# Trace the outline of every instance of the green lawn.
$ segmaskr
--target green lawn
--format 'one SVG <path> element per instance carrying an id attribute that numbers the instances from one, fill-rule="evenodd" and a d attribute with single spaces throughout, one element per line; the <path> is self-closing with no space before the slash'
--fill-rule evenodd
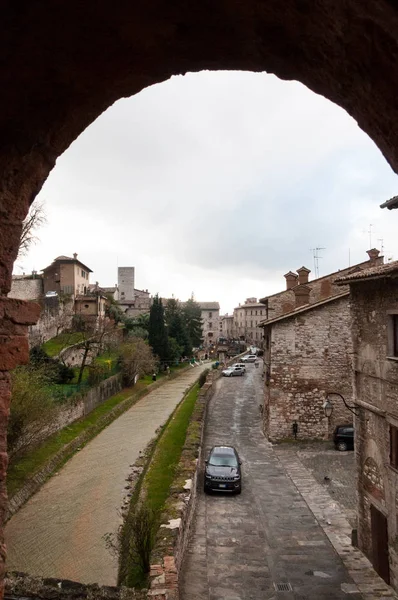
<path id="1" fill-rule="evenodd" d="M 81 342 L 84 338 L 84 334 L 81 332 L 74 332 L 72 333 L 62 333 L 56 337 L 53 338 L 44 343 L 42 347 L 48 356 L 52 357 L 56 356 L 65 348 L 74 344 Z"/>
<path id="2" fill-rule="evenodd" d="M 140 484 L 134 491 L 130 510 L 134 510 L 134 506 L 137 502 L 138 497 L 143 497 L 148 507 L 154 514 L 155 524 L 154 538 L 160 525 L 160 519 L 174 479 L 186 438 L 187 431 L 195 406 L 200 386 L 196 384 L 191 390 L 173 414 L 164 429 L 155 447 L 150 463 Z M 146 585 L 147 575 L 142 572 L 141 568 L 128 559 L 126 582 L 120 582 L 129 587 L 136 587 L 140 588 Z M 129 540 L 124 539 L 121 546 L 129 547 Z M 127 521 L 124 536 L 129 536 Z"/>
<path id="3" fill-rule="evenodd" d="M 7 475 L 7 485 L 8 493 L 11 497 L 26 483 L 27 479 L 37 472 L 59 451 L 66 445 L 73 440 L 80 434 L 91 427 L 95 426 L 103 416 L 128 397 L 137 395 L 137 400 L 140 392 L 147 387 L 150 382 L 140 381 L 132 388 L 128 388 L 113 396 L 101 404 L 88 415 L 66 427 L 46 440 L 40 447 L 33 450 L 28 453 L 14 462 L 10 462 Z"/>
<path id="4" fill-rule="evenodd" d="M 169 493 L 169 490 L 174 478 L 176 468 L 179 462 L 186 437 L 187 429 L 194 409 L 198 394 L 199 386 L 197 383 L 188 394 L 174 414 L 159 441 L 156 447 L 155 453 L 144 479 L 143 486 L 147 502 L 151 510 L 160 518 L 163 507 Z"/>

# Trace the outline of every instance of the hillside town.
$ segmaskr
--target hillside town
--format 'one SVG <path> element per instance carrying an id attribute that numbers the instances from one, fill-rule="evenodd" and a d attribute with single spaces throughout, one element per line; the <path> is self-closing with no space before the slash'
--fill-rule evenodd
<path id="1" fill-rule="evenodd" d="M 398 462 L 398 423 L 395 408 L 398 398 L 398 378 L 395 372 L 398 332 L 396 320 L 398 309 L 395 304 L 398 261 L 385 263 L 378 249 L 371 248 L 365 261 L 314 279 L 310 278 L 311 270 L 304 266 L 284 274 L 284 290 L 259 299 L 250 296 L 236 307 L 231 315 L 220 315 L 219 301 L 185 302 L 151 295 L 149 291 L 135 288 L 135 267 L 118 267 L 116 285 L 108 286 L 91 282 L 92 270 L 77 255 L 59 256 L 40 272 L 13 276 L 9 298 L 40 303 L 41 311 L 37 323 L 29 325 L 28 336 L 32 357 L 37 348 L 49 348 L 58 339 L 64 339 L 64 346 L 57 349 L 61 363 L 72 369 L 81 366 L 88 340 L 75 338 L 81 320 L 91 324 L 90 335 L 93 339 L 106 321 L 109 327 L 101 342 L 90 347 L 82 370 L 89 369 L 89 381 L 95 381 L 95 356 L 110 355 L 131 335 L 142 335 L 130 325 L 148 327 L 156 306 L 165 309 L 166 324 L 178 341 L 181 333 L 176 332 L 176 320 L 191 303 L 196 308 L 199 336 L 194 347 L 186 347 L 182 341 L 176 353 L 162 356 L 159 351 L 157 367 L 151 360 L 149 370 L 141 363 L 142 373 L 170 373 L 170 368 L 187 360 L 192 368 L 212 360 L 214 366 L 237 363 L 221 373 L 227 375 L 244 374 L 248 366 L 239 363 L 252 355 L 261 383 L 263 398 L 259 406 L 263 433 L 270 442 L 278 444 L 334 440 L 337 448 L 348 453 L 355 446 L 356 467 L 351 461 L 350 469 L 357 483 L 351 482 L 350 494 L 356 498 L 356 508 L 351 513 L 352 541 L 370 560 L 377 573 L 393 587 L 397 587 L 398 559 L 394 542 L 396 474 Z M 40 443 L 88 410 L 83 401 L 82 412 L 63 412 L 35 443 Z M 117 389 L 112 385 L 105 388 L 107 377 L 114 377 L 115 369 L 103 375 L 101 401 Z M 336 444 L 336 431 L 348 432 Z M 24 447 L 21 438 L 15 452 L 17 457 Z"/>
<path id="2" fill-rule="evenodd" d="M 300 0 L 205 3 L 77 1 L 41 2 L 3 2 L 1 11 L 0 184 L 0 600 L 398 600 L 398 143 L 396 139 L 398 68 L 398 3 L 388 0 Z"/>

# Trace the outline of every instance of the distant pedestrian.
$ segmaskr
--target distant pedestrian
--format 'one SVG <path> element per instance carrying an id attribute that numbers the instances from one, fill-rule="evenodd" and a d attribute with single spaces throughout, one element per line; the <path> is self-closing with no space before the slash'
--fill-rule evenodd
<path id="1" fill-rule="evenodd" d="M 155 382 L 157 380 L 157 376 L 156 373 L 153 373 L 152 377 L 152 381 Z"/>
<path id="2" fill-rule="evenodd" d="M 292 427 L 293 431 L 294 439 L 297 440 L 298 426 L 297 422 L 295 420 Z"/>
<path id="3" fill-rule="evenodd" d="M 168 377 L 170 377 L 171 373 L 169 365 L 167 365 L 166 370 Z"/>

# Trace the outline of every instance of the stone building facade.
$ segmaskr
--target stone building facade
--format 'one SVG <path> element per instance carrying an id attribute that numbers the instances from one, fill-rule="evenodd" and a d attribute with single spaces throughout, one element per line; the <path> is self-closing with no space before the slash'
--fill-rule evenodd
<path id="1" fill-rule="evenodd" d="M 220 317 L 220 337 L 229 340 L 229 339 L 233 339 L 234 336 L 233 331 L 233 319 L 234 321 L 233 315 L 230 315 L 226 314 Z"/>
<path id="2" fill-rule="evenodd" d="M 345 408 L 342 400 L 334 402 L 334 410 L 329 420 L 324 416 L 323 407 L 327 393 L 340 393 L 348 403 L 352 398 L 352 347 L 349 304 L 349 285 L 338 281 L 345 275 L 352 275 L 383 264 L 383 259 L 376 248 L 368 251 L 369 260 L 309 282 L 310 270 L 303 266 L 294 273 L 290 271 L 285 275 L 286 290 L 260 300 L 265 306 L 266 318 L 260 323 L 265 332 L 263 341 L 265 390 L 264 399 L 264 432 L 274 441 L 292 436 L 292 424 L 297 421 L 299 438 L 330 438 L 335 424 L 352 424 L 352 413 Z"/>
<path id="3" fill-rule="evenodd" d="M 398 591 L 398 398 L 398 261 L 341 278 L 337 284 L 350 285 L 354 364 L 354 401 L 356 406 L 355 431 L 355 448 L 358 470 L 358 541 L 360 549 L 367 555 L 381 576 Z"/>
<path id="4" fill-rule="evenodd" d="M 265 432 L 270 441 L 279 441 L 293 436 L 293 423 L 298 425 L 297 437 L 304 439 L 324 439 L 330 437 L 336 424 L 352 424 L 352 415 L 342 402 L 335 404 L 333 414 L 329 419 L 324 415 L 323 405 L 329 392 L 340 393 L 349 403 L 352 398 L 352 344 L 350 326 L 349 292 L 344 292 L 339 295 L 310 305 L 298 306 L 295 310 L 264 323 L 264 378 L 265 382 L 263 415 Z"/>
<path id="5" fill-rule="evenodd" d="M 119 297 L 120 301 L 134 301 L 135 274 L 135 267 L 118 267 L 118 281 Z"/>
<path id="6" fill-rule="evenodd" d="M 266 316 L 266 306 L 260 302 L 257 302 L 257 298 L 251 297 L 252 298 L 247 298 L 244 304 L 239 304 L 239 306 L 234 309 L 233 318 L 233 337 L 235 337 L 245 341 L 249 344 L 256 345 L 261 345 L 262 337 L 262 330 L 259 324 Z"/>
<path id="7" fill-rule="evenodd" d="M 134 296 L 133 300 L 124 300 L 121 298 L 119 298 L 119 304 L 124 313 L 129 317 L 135 317 L 141 314 L 145 314 L 150 312 L 150 308 L 152 303 L 152 299 L 148 290 L 143 290 L 133 289 Z"/>
<path id="8" fill-rule="evenodd" d="M 204 348 L 208 348 L 212 345 L 218 343 L 219 333 L 219 318 L 220 306 L 218 302 L 197 302 L 201 309 L 202 326 L 203 342 Z"/>

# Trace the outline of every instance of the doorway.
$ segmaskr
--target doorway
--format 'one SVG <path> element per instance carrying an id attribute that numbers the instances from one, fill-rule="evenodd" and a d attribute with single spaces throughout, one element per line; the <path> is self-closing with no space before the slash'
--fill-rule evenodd
<path id="1" fill-rule="evenodd" d="M 388 545 L 388 530 L 387 517 L 382 513 L 372 504 L 370 509 L 371 517 L 372 552 L 372 563 L 376 571 L 388 585 L 390 582 L 389 556 Z"/>

